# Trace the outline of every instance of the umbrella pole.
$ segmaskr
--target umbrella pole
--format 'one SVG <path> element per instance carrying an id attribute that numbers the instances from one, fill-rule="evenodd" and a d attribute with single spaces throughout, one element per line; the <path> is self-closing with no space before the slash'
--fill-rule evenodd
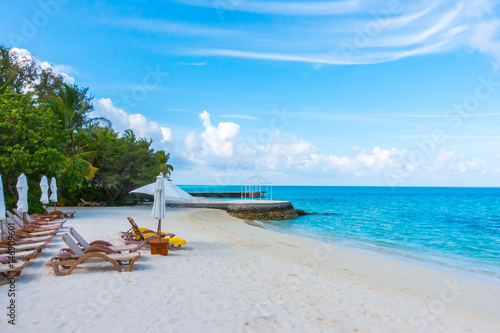
<path id="1" fill-rule="evenodd" d="M 157 233 L 159 237 L 159 241 L 161 242 L 161 219 L 159 219 Z"/>
<path id="2" fill-rule="evenodd" d="M 26 223 L 27 221 L 26 216 L 26 212 L 23 212 L 23 227 L 26 227 Z"/>

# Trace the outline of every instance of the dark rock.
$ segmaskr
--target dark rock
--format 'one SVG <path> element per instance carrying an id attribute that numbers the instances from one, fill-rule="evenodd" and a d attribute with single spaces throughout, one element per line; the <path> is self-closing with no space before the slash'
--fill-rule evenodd
<path id="1" fill-rule="evenodd" d="M 314 212 L 312 213 L 306 212 L 303 210 L 297 209 L 295 210 L 298 216 L 311 215 L 330 215 L 330 213 L 320 213 L 322 214 Z"/>

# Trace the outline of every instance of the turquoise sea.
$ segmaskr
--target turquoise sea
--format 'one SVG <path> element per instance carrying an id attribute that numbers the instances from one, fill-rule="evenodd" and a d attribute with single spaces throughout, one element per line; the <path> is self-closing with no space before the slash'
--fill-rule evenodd
<path id="1" fill-rule="evenodd" d="M 417 261 L 422 264 L 460 272 L 500 281 L 500 188 L 450 188 L 428 187 L 339 187 L 317 186 L 273 186 L 273 200 L 290 200 L 294 207 L 308 212 L 327 213 L 331 215 L 310 215 L 284 221 L 261 221 L 264 227 L 281 232 L 296 234 L 353 249 L 373 252 L 398 259 Z M 240 192 L 240 186 L 180 186 L 188 192 Z"/>

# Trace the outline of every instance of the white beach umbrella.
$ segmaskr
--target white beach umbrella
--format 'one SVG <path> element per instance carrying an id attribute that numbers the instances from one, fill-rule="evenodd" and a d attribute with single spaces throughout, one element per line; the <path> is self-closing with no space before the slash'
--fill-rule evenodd
<path id="1" fill-rule="evenodd" d="M 6 219 L 6 214 L 5 216 L 6 210 L 4 198 L 3 185 L 1 174 L 0 176 L 0 221 Z"/>
<path id="2" fill-rule="evenodd" d="M 53 176 L 50 183 L 51 196 L 50 194 L 50 201 L 52 201 L 56 207 L 57 199 L 57 187 L 56 180 Z"/>
<path id="3" fill-rule="evenodd" d="M 184 191 L 170 181 L 164 179 L 165 187 L 165 199 L 176 199 L 195 200 L 195 198 L 188 193 Z M 130 193 L 138 193 L 142 194 L 155 195 L 155 183 L 150 184 L 146 185 L 131 191 Z"/>
<path id="4" fill-rule="evenodd" d="M 165 218 L 166 214 L 165 203 L 165 183 L 162 173 L 157 178 L 155 185 L 154 199 L 153 208 L 150 216 L 159 219 L 157 232 L 160 237 L 161 233 L 161 219 Z"/>
<path id="5" fill-rule="evenodd" d="M 19 212 L 26 213 L 28 212 L 28 185 L 26 176 L 25 176 L 23 172 L 18 178 L 18 180 L 16 186 L 18 193 L 19 199 L 17 203 L 17 209 Z"/>
<path id="6" fill-rule="evenodd" d="M 41 203 L 46 205 L 49 204 L 49 197 L 48 192 L 49 186 L 47 178 L 44 174 L 41 179 L 40 186 L 42 194 L 40 200 Z"/>

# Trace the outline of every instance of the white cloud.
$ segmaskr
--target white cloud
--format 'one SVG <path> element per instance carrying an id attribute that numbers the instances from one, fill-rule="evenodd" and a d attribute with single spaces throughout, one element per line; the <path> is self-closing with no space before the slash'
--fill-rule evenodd
<path id="1" fill-rule="evenodd" d="M 194 6 L 214 8 L 220 11 L 230 10 L 257 13 L 280 15 L 305 16 L 320 16 L 333 15 L 341 13 L 350 12 L 357 8 L 359 1 L 355 0 L 335 1 L 270 1 L 248 0 L 221 0 L 217 1 L 207 0 L 177 0 L 178 2 Z"/>
<path id="2" fill-rule="evenodd" d="M 486 22 L 479 23 L 476 28 L 474 34 L 470 38 L 470 43 L 471 47 L 480 51 L 494 58 L 497 64 L 500 64 L 500 42 L 498 39 L 500 32 L 499 28 L 500 24 L 500 20 L 496 19 L 493 19 Z"/>
<path id="3" fill-rule="evenodd" d="M 467 159 L 464 154 L 460 154 L 454 151 L 447 151 L 443 149 L 438 153 L 437 159 L 437 163 L 434 167 L 435 170 L 439 171 L 443 170 L 453 172 L 477 172 L 486 173 L 487 169 L 487 163 L 479 158 Z"/>
<path id="4" fill-rule="evenodd" d="M 187 148 L 187 152 L 185 156 L 189 159 L 194 162 L 198 161 L 204 164 L 209 164 L 211 163 L 218 164 L 234 157 L 235 142 L 240 132 L 240 125 L 230 122 L 220 122 L 217 127 L 213 126 L 210 119 L 210 114 L 206 111 L 199 114 L 199 118 L 202 122 L 205 129 L 198 137 L 194 132 L 190 132 L 187 136 L 185 141 Z"/>
<path id="5" fill-rule="evenodd" d="M 160 128 L 163 138 L 161 141 L 162 143 L 165 142 L 169 142 L 173 141 L 173 134 L 171 129 L 166 127 L 160 127 Z"/>
<path id="6" fill-rule="evenodd" d="M 215 31 L 207 35 L 214 38 L 195 49 L 170 49 L 165 52 L 207 57 L 225 57 L 261 60 L 311 63 L 317 66 L 321 64 L 347 65 L 354 64 L 370 64 L 391 61 L 409 57 L 446 52 L 471 47 L 491 56 L 499 63 L 498 41 L 495 12 L 498 2 L 487 0 L 460 1 L 456 0 L 442 0 L 435 2 L 410 2 L 404 3 L 388 1 L 280 1 L 223 0 L 214 2 L 207 0 L 178 0 L 184 4 L 212 8 L 220 14 L 226 11 L 244 11 L 260 15 L 282 15 L 288 17 L 277 26 L 274 21 L 259 20 L 258 22 L 238 23 L 237 30 L 240 34 L 246 32 L 245 38 L 236 39 L 232 36 Z M 193 30 L 198 33 L 208 31 L 209 27 L 191 27 L 188 31 Z M 171 33 L 186 33 L 170 30 Z"/>
<path id="7" fill-rule="evenodd" d="M 223 114 L 219 115 L 222 117 L 233 118 L 239 119 L 254 120 L 259 120 L 260 118 L 254 116 L 248 115 L 230 114 Z"/>
<path id="8" fill-rule="evenodd" d="M 148 121 L 144 115 L 138 113 L 134 114 L 130 114 L 121 109 L 117 108 L 109 98 L 100 98 L 95 105 L 95 111 L 92 112 L 91 117 L 97 117 L 101 116 L 110 120 L 113 124 L 113 128 L 121 132 L 127 129 L 132 129 L 138 137 L 151 138 L 160 141 L 161 143 L 173 141 L 172 129 L 165 127 L 160 127 L 156 122 Z"/>
<path id="9" fill-rule="evenodd" d="M 62 76 L 64 81 L 70 84 L 74 84 L 76 79 L 68 74 L 72 72 L 77 74 L 78 72 L 70 66 L 66 65 L 52 65 L 46 61 L 42 62 L 38 59 L 26 49 L 21 49 L 14 47 L 10 50 L 10 54 L 16 55 L 18 61 L 20 65 L 28 65 L 31 61 L 35 61 L 36 65 L 42 69 L 51 69 L 54 73 Z"/>
<path id="10" fill-rule="evenodd" d="M 295 136 L 289 136 L 285 137 L 278 131 L 272 133 L 265 142 L 254 142 L 240 138 L 240 128 L 238 124 L 232 123 L 219 123 L 217 127 L 212 125 L 209 113 L 205 111 L 198 116 L 206 131 L 198 135 L 194 132 L 190 132 L 185 139 L 186 150 L 185 157 L 190 160 L 193 165 L 207 167 L 216 172 L 224 172 L 224 168 L 235 170 L 251 170 L 257 172 L 276 172 L 289 175 L 296 174 L 308 176 L 332 176 L 337 175 L 361 177 L 374 176 L 398 179 L 412 178 L 418 174 L 431 175 L 445 175 L 451 173 L 465 173 L 474 172 L 487 173 L 487 163 L 479 158 L 468 159 L 465 155 L 450 151 L 442 150 L 438 152 L 437 156 L 425 156 L 424 160 L 413 161 L 412 157 L 413 151 L 394 147 L 390 148 L 375 147 L 371 149 L 354 147 L 352 154 L 341 156 L 323 153 L 311 143 Z"/>

